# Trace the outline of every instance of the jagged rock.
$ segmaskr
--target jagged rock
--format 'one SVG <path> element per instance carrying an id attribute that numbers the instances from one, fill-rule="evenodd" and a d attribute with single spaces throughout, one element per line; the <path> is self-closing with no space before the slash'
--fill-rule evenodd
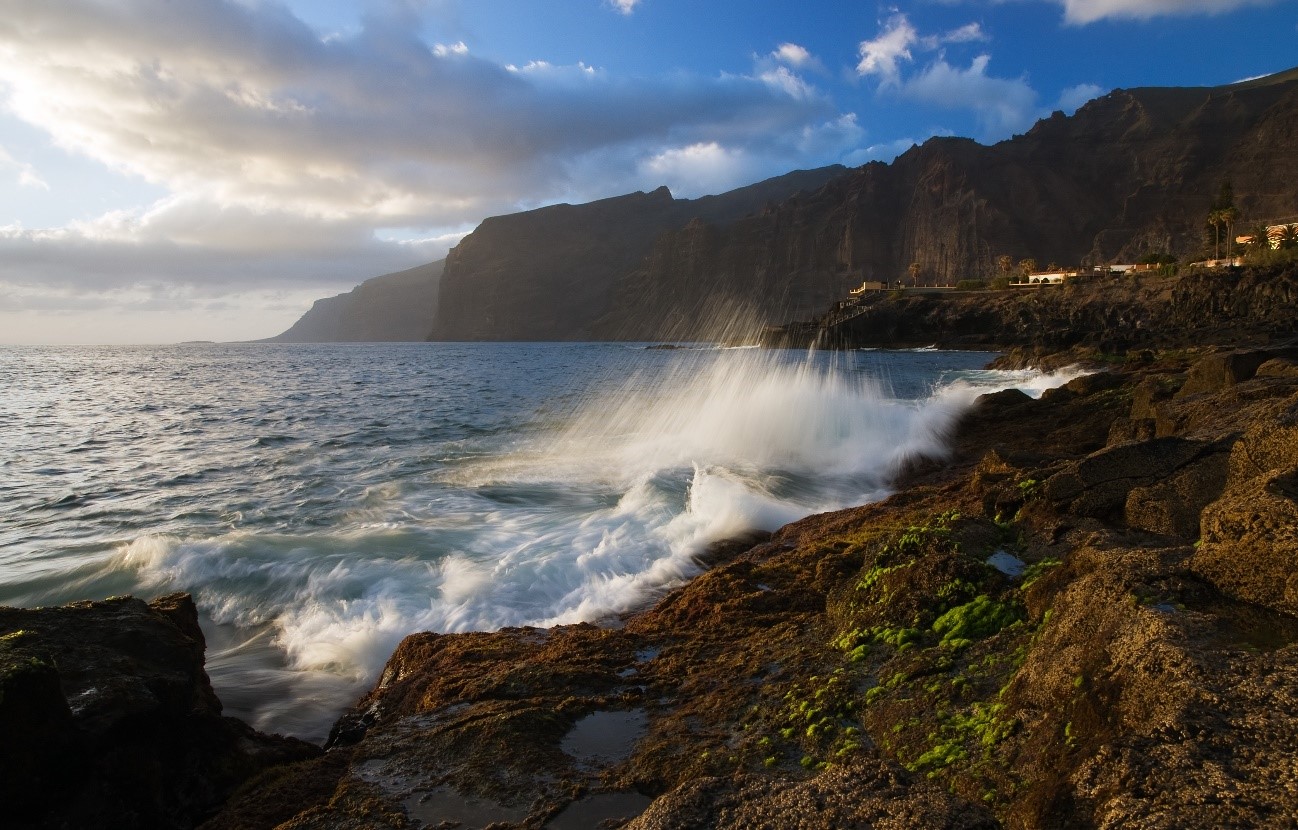
<path id="1" fill-rule="evenodd" d="M 221 707 L 203 668 L 204 643 L 195 608 L 188 595 L 170 595 L 150 604 L 128 597 L 39 609 L 0 608 L 0 724 L 7 726 L 0 748 L 0 785 L 7 819 L 17 826 L 37 828 L 190 828 L 217 808 L 235 787 L 264 767 L 317 755 L 318 748 L 300 741 L 263 735 L 237 720 L 220 716 Z"/>
<path id="2" fill-rule="evenodd" d="M 1049 501 L 1066 504 L 1069 511 L 1078 515 L 1099 518 L 1111 517 L 1126 503 L 1133 488 L 1145 487 L 1167 478 L 1211 451 L 1209 443 L 1178 438 L 1162 438 L 1144 442 L 1108 447 L 1070 465 L 1044 482 L 1043 493 Z"/>
<path id="3" fill-rule="evenodd" d="M 1188 539 L 1196 539 L 1199 533 L 1201 513 L 1206 506 L 1216 500 L 1221 494 L 1226 482 L 1230 453 L 1224 450 L 1209 454 L 1177 470 L 1167 477 L 1151 484 L 1132 488 L 1128 494 L 1123 511 L 1123 520 L 1128 526 L 1156 533 L 1181 536 Z"/>
<path id="4" fill-rule="evenodd" d="M 1254 477 L 1240 484 L 1233 484 L 1223 497 L 1206 508 L 1202 514 L 1202 543 L 1190 563 L 1194 570 L 1232 596 L 1298 617 L 1298 472 L 1297 468 L 1283 473 L 1275 472 Z"/>
<path id="5" fill-rule="evenodd" d="M 1297 629 L 1283 620 L 1221 599 L 1183 575 L 1184 548 L 1146 549 L 1131 546 L 1110 535 L 1071 553 L 1066 563 L 1042 580 L 1041 593 L 1052 594 L 1051 613 L 1002 700 L 1023 726 L 1003 749 L 1024 781 L 1033 781 L 1032 792 L 1016 803 L 1007 816 L 1009 826 L 1161 828 L 1282 826 L 1298 809 L 1298 788 L 1292 786 L 1292 756 L 1298 745 L 1298 720 L 1294 709 L 1298 656 L 1290 647 Z M 1249 629 L 1268 626 L 1275 636 L 1260 650 Z"/>
<path id="6" fill-rule="evenodd" d="M 1290 358 L 1272 358 L 1257 368 L 1256 377 L 1269 377 L 1298 378 L 1298 360 Z"/>
<path id="7" fill-rule="evenodd" d="M 1233 483 L 1243 482 L 1259 475 L 1286 470 L 1298 465 L 1298 394 L 1268 409 L 1251 421 L 1232 451 L 1230 465 L 1230 478 Z"/>
<path id="8" fill-rule="evenodd" d="M 1177 375 L 1160 374 L 1146 378 L 1134 387 L 1132 397 L 1132 406 L 1130 416 L 1131 420 L 1157 420 L 1159 416 L 1157 403 L 1171 398 L 1184 383 L 1184 378 Z"/>
<path id="9" fill-rule="evenodd" d="M 1236 351 L 1211 355 L 1203 358 L 1191 367 L 1185 382 L 1175 396 L 1182 397 L 1208 392 L 1215 392 L 1242 382 L 1252 379 L 1260 367 L 1276 355 L 1273 351 Z"/>

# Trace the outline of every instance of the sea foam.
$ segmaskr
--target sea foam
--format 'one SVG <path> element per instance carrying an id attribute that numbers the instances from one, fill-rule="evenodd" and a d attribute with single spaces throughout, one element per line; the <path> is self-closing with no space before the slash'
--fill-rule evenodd
<path id="1" fill-rule="evenodd" d="M 485 452 L 466 453 L 429 473 L 371 484 L 357 504 L 316 531 L 287 533 L 235 531 L 206 537 L 142 536 L 122 546 L 115 567 L 134 571 L 145 590 L 189 590 L 227 639 L 211 656 L 219 688 L 255 679 L 295 696 L 298 709 L 288 714 L 281 695 L 247 713 L 259 726 L 318 736 L 340 704 L 371 682 L 401 637 L 419 630 L 450 632 L 597 621 L 634 610 L 701 571 L 707 545 L 750 529 L 772 530 L 804 516 L 886 497 L 896 472 L 914 458 L 943 456 L 948 435 L 962 412 L 981 393 L 1013 385 L 1038 393 L 1074 374 L 967 372 L 912 398 L 897 397 L 885 378 L 837 358 L 790 359 L 788 354 L 757 350 L 714 350 L 676 354 L 671 362 L 598 384 Z"/>

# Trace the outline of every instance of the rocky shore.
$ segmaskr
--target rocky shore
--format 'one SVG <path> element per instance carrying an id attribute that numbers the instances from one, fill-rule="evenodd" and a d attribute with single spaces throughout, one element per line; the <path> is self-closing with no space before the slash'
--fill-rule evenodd
<path id="1" fill-rule="evenodd" d="M 1133 350 L 1035 401 L 1014 390 L 983 397 L 960 425 L 946 459 L 916 459 L 885 502 L 803 519 L 772 534 L 715 546 L 706 572 L 648 609 L 607 624 L 405 638 L 374 688 L 339 721 L 324 752 L 223 719 L 201 667 L 202 639 L 188 598 L 117 599 L 56 609 L 0 610 L 0 752 L 9 826 L 272 828 L 828 828 L 1298 828 L 1298 373 L 1298 353 L 1280 322 L 1251 328 L 1252 349 L 1197 347 Z"/>
<path id="2" fill-rule="evenodd" d="M 764 345 L 804 348 L 923 347 L 1012 351 L 1015 365 L 1039 365 L 1125 354 L 1135 351 L 1194 348 L 1205 345 L 1262 346 L 1298 335 L 1293 313 L 1298 304 L 1298 267 L 1283 266 L 1234 269 L 1189 269 L 1178 277 L 1150 275 L 1076 278 L 1063 285 L 991 291 L 939 291 L 920 288 L 866 293 L 816 319 L 768 329 L 763 336 Z"/>

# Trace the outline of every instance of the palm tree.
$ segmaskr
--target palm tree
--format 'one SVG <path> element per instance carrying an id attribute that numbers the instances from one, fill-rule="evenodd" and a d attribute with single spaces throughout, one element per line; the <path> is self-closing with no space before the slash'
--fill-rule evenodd
<path id="1" fill-rule="evenodd" d="M 1265 223 L 1259 223 L 1249 228 L 1249 234 L 1252 238 L 1251 243 L 1252 250 L 1265 253 L 1270 250 L 1270 242 L 1269 229 Z"/>
<path id="2" fill-rule="evenodd" d="M 1207 223 L 1214 231 L 1214 260 L 1220 259 L 1220 232 L 1224 222 L 1224 210 L 1219 209 L 1211 211 L 1208 216 Z"/>
<path id="3" fill-rule="evenodd" d="M 1219 211 L 1222 223 L 1225 225 L 1227 232 L 1227 257 L 1230 258 L 1233 253 L 1234 231 L 1234 224 L 1238 217 L 1238 210 L 1232 205 Z"/>
<path id="4" fill-rule="evenodd" d="M 1298 247 L 1298 225 L 1290 224 L 1286 224 L 1281 227 L 1278 237 L 1278 246 L 1280 250 L 1291 250 Z"/>
<path id="5" fill-rule="evenodd" d="M 917 287 L 918 283 L 918 277 L 922 267 L 916 262 L 912 262 L 908 268 L 908 272 L 912 282 L 912 287 Z"/>

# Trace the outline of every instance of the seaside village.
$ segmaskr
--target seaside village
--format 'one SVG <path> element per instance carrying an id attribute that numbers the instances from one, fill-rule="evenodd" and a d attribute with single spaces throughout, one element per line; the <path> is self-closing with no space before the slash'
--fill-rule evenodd
<path id="1" fill-rule="evenodd" d="M 1151 254 L 1134 263 L 1113 263 L 1084 267 L 1067 268 L 1051 263 L 1041 270 L 1033 258 L 1016 262 L 1008 254 L 997 258 L 999 275 L 992 280 L 972 279 L 950 284 L 928 284 L 923 281 L 922 267 L 917 263 L 911 263 L 906 276 L 891 283 L 867 280 L 848 292 L 852 297 L 846 304 L 871 292 L 917 290 L 929 292 L 1031 289 L 1064 284 L 1072 280 L 1130 276 L 1157 273 L 1172 275 L 1178 268 L 1176 258 L 1166 254 Z M 1239 268 L 1246 263 L 1243 251 L 1258 250 L 1278 251 L 1298 248 L 1298 216 L 1256 224 L 1249 233 L 1235 234 L 1233 213 L 1228 209 L 1210 214 L 1207 225 L 1214 235 L 1212 256 L 1185 264 L 1186 268 L 1213 269 Z"/>

